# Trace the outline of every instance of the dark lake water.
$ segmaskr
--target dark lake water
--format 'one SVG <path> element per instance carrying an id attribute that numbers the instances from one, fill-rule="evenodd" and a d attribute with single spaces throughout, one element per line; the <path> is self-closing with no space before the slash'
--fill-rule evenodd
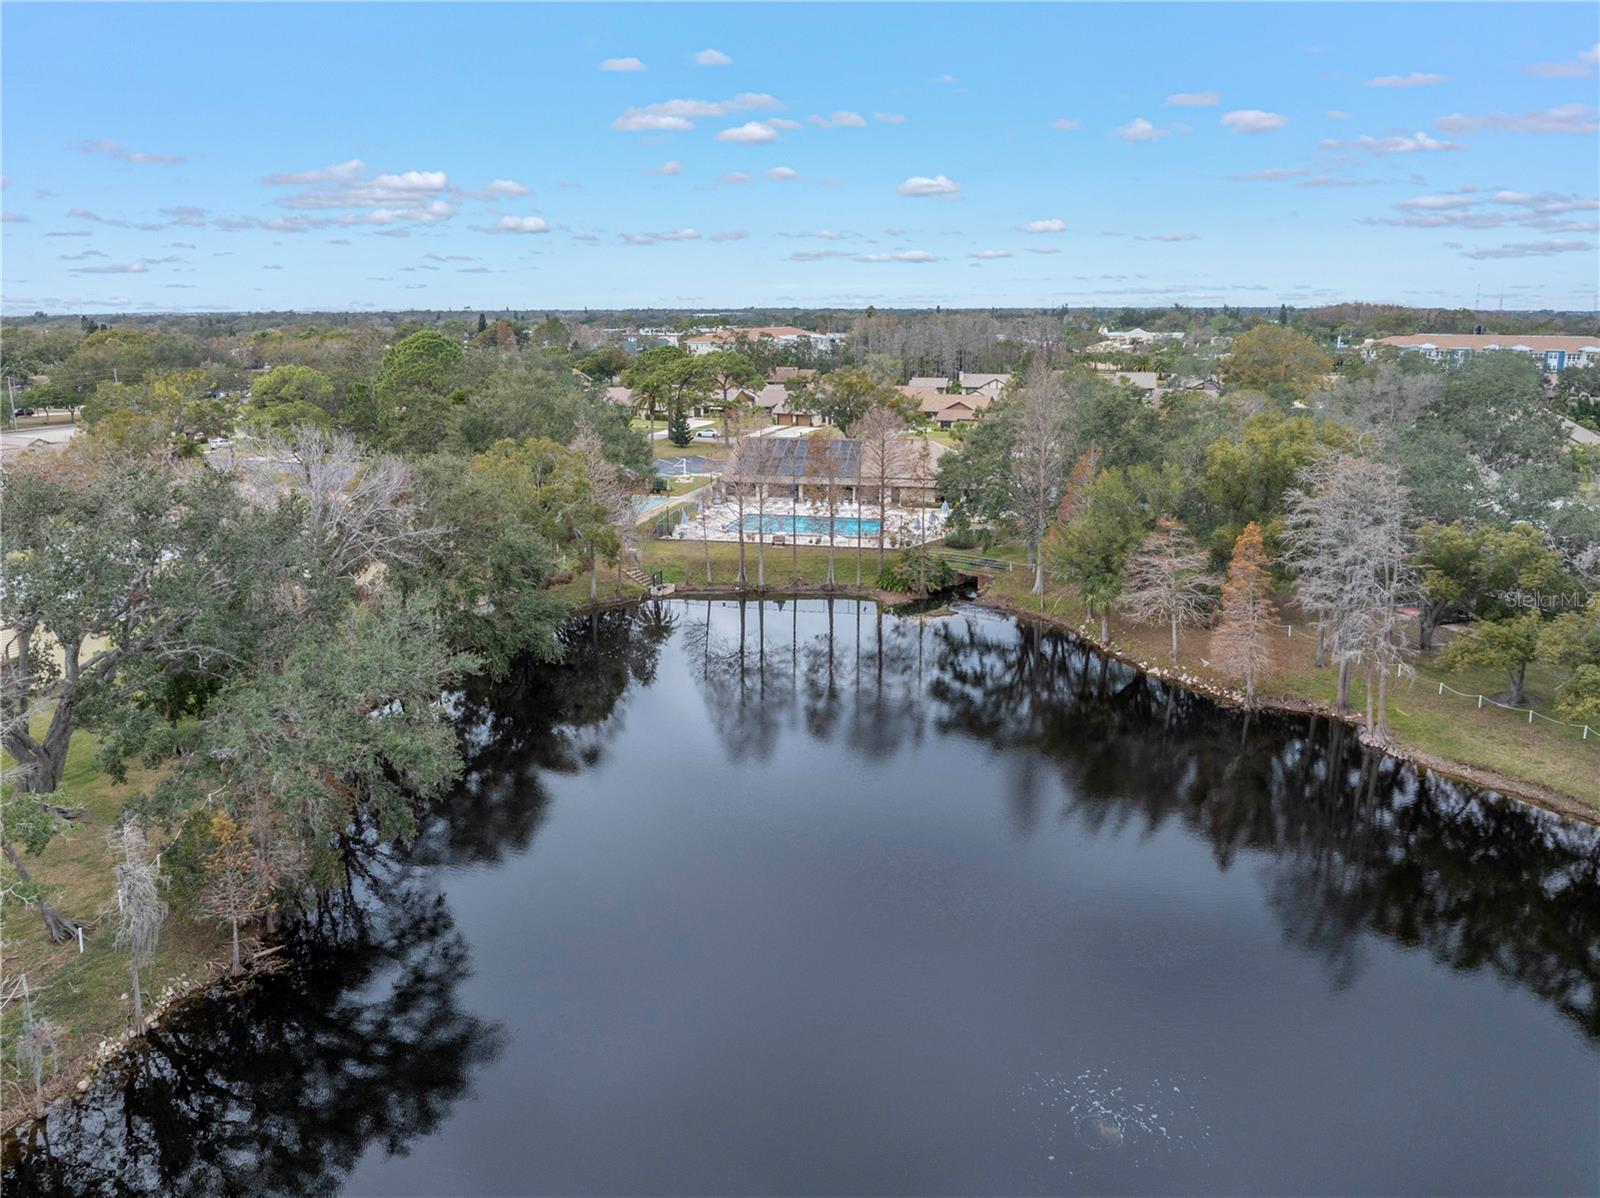
<path id="1" fill-rule="evenodd" d="M 470 772 L 407 854 L 373 850 L 353 881 L 290 946 L 286 970 L 239 995 L 201 1001 L 164 1024 L 131 1062 L 9 1152 L 6 1194 L 456 1194 L 1593 1193 L 1600 1184 L 1600 847 L 1593 829 L 1465 790 L 1362 751 L 1342 726 L 1226 714 L 1088 653 L 1073 640 L 972 610 L 915 620 L 846 601 L 675 603 L 607 615 L 570 633 L 569 661 L 471 691 L 460 704 Z"/>

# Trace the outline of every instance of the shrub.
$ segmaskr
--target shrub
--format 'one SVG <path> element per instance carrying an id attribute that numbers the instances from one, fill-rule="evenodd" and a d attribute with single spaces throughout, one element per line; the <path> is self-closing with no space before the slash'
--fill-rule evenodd
<path id="1" fill-rule="evenodd" d="M 949 563 L 918 547 L 906 550 L 896 564 L 887 567 L 878 575 L 877 586 L 883 590 L 898 593 L 929 593 L 949 587 L 956 582 L 956 573 Z"/>

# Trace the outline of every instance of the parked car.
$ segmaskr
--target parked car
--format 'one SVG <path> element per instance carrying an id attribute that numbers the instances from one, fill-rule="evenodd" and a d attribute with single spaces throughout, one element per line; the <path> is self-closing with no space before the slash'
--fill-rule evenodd
<path id="1" fill-rule="evenodd" d="M 710 440 L 717 439 L 720 435 L 716 429 L 711 427 L 702 428 L 695 433 L 696 439 L 705 439 Z"/>
<path id="2" fill-rule="evenodd" d="M 230 438 L 222 437 L 214 437 L 207 442 L 210 449 L 223 449 L 232 447 L 233 443 Z"/>
<path id="3" fill-rule="evenodd" d="M 14 415 L 18 417 L 29 417 L 36 415 L 36 409 L 25 406 L 14 409 Z"/>

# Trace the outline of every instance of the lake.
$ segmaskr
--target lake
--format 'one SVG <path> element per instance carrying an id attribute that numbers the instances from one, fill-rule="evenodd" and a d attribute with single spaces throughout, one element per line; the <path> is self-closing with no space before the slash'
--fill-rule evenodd
<path id="1" fill-rule="evenodd" d="M 456 704 L 469 770 L 405 853 L 371 845 L 351 879 L 289 942 L 281 973 L 175 1013 L 129 1061 L 7 1153 L 6 1194 L 475 1194 L 1592 1193 L 1600 1181 L 1600 839 L 1593 828 L 1473 791 L 1363 750 L 1343 724 L 1229 714 L 1089 652 L 1077 640 L 974 609 L 910 618 L 847 600 L 672 602 L 609 613 L 569 629 L 567 662 L 469 688 Z"/>

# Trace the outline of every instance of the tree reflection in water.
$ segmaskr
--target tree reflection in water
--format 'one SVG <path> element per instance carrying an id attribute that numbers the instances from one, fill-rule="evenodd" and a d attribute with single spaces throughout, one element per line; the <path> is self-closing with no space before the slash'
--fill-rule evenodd
<path id="1" fill-rule="evenodd" d="M 974 612 L 911 620 L 848 600 L 806 600 L 804 618 L 793 601 L 656 604 L 597 615 L 566 630 L 567 660 L 471 687 L 456 700 L 468 771 L 404 856 L 376 849 L 356 863 L 358 880 L 291 943 L 287 970 L 231 997 L 197 1003 L 159 1027 L 123 1070 L 103 1073 L 84 1100 L 8 1146 L 6 1193 L 317 1193 L 333 1191 L 365 1150 L 401 1153 L 444 1121 L 477 1069 L 495 1056 L 503 1033 L 459 1008 L 458 988 L 472 966 L 438 885 L 438 867 L 496 863 L 529 847 L 548 802 L 544 776 L 593 769 L 625 726 L 631 694 L 655 681 L 663 647 L 674 642 L 685 685 L 697 693 L 729 759 L 760 765 L 794 735 L 880 759 L 929 737 L 962 737 L 991 753 L 1017 835 L 1027 837 L 1045 818 L 1073 819 L 1093 834 L 1177 825 L 1205 841 L 1220 870 L 1248 859 L 1264 876 L 1269 903 L 1290 942 L 1325 961 L 1336 986 L 1357 976 L 1363 939 L 1375 935 L 1424 950 L 1456 970 L 1487 970 L 1553 1004 L 1591 1039 L 1600 1039 L 1600 845 L 1595 830 L 1486 795 L 1364 750 L 1342 723 L 1236 716 L 1095 654 L 1072 637 Z"/>

